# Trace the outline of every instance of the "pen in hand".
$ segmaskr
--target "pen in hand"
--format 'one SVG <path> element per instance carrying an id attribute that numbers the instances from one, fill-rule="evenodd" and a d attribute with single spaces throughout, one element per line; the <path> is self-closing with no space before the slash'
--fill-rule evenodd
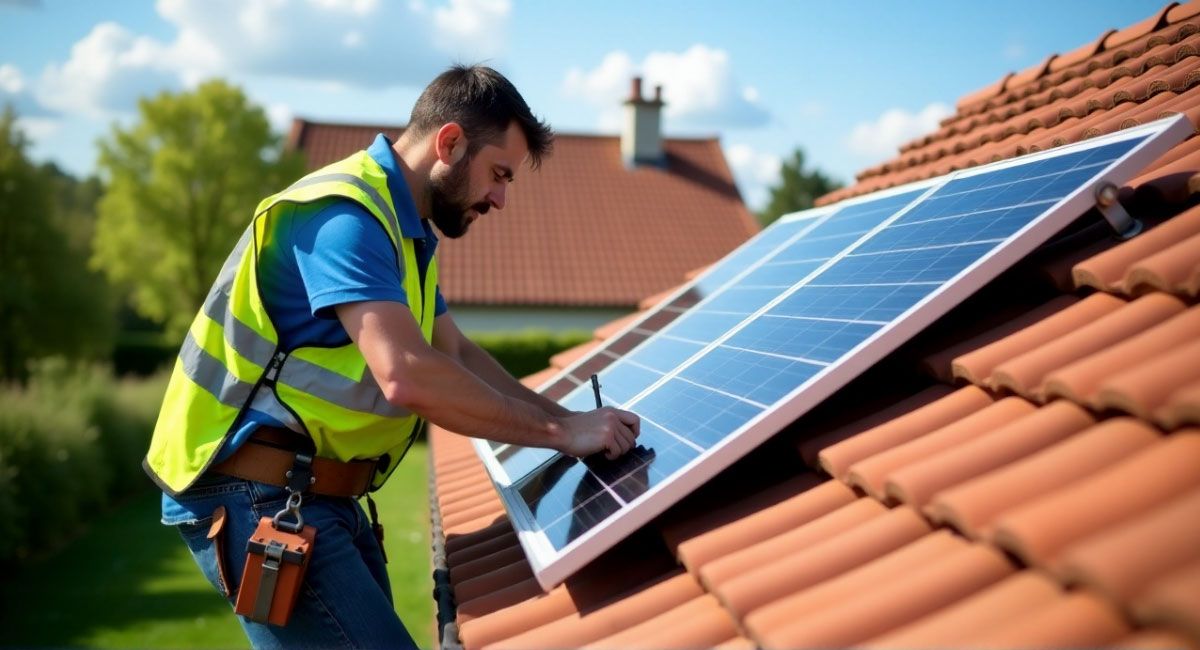
<path id="1" fill-rule="evenodd" d="M 598 409 L 603 407 L 600 391 L 600 386 L 597 374 L 592 374 L 590 378 L 595 398 L 596 408 Z"/>

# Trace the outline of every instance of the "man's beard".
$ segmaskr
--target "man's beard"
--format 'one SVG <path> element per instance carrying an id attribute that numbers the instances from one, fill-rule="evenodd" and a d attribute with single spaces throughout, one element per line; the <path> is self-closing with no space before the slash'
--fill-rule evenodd
<path id="1" fill-rule="evenodd" d="M 472 210 L 483 216 L 489 209 L 491 204 L 486 201 L 471 204 L 469 194 L 469 181 L 468 177 L 469 157 L 453 165 L 445 175 L 431 178 L 429 186 L 431 209 L 430 218 L 438 229 L 445 236 L 452 239 L 462 237 L 467 231 L 470 224 L 467 213 Z"/>

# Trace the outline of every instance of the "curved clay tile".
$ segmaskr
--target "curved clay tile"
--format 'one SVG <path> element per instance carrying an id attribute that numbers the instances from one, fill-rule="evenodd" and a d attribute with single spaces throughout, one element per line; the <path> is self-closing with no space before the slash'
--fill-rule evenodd
<path id="1" fill-rule="evenodd" d="M 1171 574 L 1177 568 L 1200 560 L 1200 489 L 1189 492 L 1114 529 L 1091 538 L 1065 551 L 1061 562 L 1063 576 L 1069 584 L 1083 584 L 1106 596 L 1118 607 L 1124 606 L 1156 581 Z"/>
<path id="2" fill-rule="evenodd" d="M 817 541 L 809 546 L 790 549 L 790 554 L 772 558 L 760 557 L 761 562 L 756 569 L 711 585 L 725 607 L 738 616 L 742 617 L 798 592 L 874 561 L 904 547 L 928 534 L 931 525 L 912 509 L 900 508 L 870 519 L 840 534 Z"/>
<path id="3" fill-rule="evenodd" d="M 1155 421 L 1166 429 L 1171 430 L 1178 428 L 1186 424 L 1195 425 L 1200 425 L 1200 381 L 1195 381 L 1180 387 L 1172 393 L 1166 404 L 1155 412 Z"/>
<path id="4" fill-rule="evenodd" d="M 923 358 L 921 362 L 922 369 L 941 381 L 947 383 L 953 383 L 955 379 L 952 363 L 957 358 L 994 343 L 1003 338 L 1022 331 L 1036 323 L 1078 302 L 1079 298 L 1072 295 L 1063 295 L 1033 309 L 1019 315 L 1005 319 L 1003 324 L 983 332 L 940 350 Z"/>
<path id="5" fill-rule="evenodd" d="M 1061 401 L 1049 405 L 967 442 L 892 472 L 888 475 L 886 490 L 889 497 L 915 508 L 923 508 L 936 493 L 1035 453 L 1093 425 L 1095 421 L 1085 410 L 1069 402 Z"/>
<path id="6" fill-rule="evenodd" d="M 1092 406 L 1097 409 L 1113 409 L 1133 414 L 1149 421 L 1155 411 L 1164 405 L 1177 388 L 1200 380 L 1200 338 L 1194 338 L 1190 343 L 1179 346 L 1133 367 L 1104 381 L 1092 401 Z"/>
<path id="7" fill-rule="evenodd" d="M 803 549 L 819 544 L 889 512 L 882 504 L 872 498 L 860 498 L 851 503 L 812 521 L 768 538 L 746 538 L 741 549 L 710 561 L 701 568 L 699 574 L 701 583 L 714 593 L 719 593 L 724 584 L 740 576 L 756 570 L 765 564 Z"/>
<path id="8" fill-rule="evenodd" d="M 982 632 L 1007 626 L 1011 621 L 1025 618 L 1062 597 L 1059 585 L 1036 571 L 1021 571 L 955 604 L 880 636 L 870 639 L 858 647 L 874 650 L 891 650 L 897 648 L 940 648 L 963 647 L 967 639 Z"/>
<path id="9" fill-rule="evenodd" d="M 824 449 L 927 405 L 952 393 L 953 389 L 948 386 L 937 384 L 918 393 L 881 409 L 872 409 L 872 414 L 864 418 L 857 419 L 799 443 L 798 449 L 803 460 L 808 466 L 819 467 L 818 454 Z"/>
<path id="10" fill-rule="evenodd" d="M 885 483 L 891 473 L 936 454 L 978 438 L 996 429 L 1007 425 L 1035 411 L 1036 407 L 1022 399 L 1013 397 L 1002 400 L 961 419 L 913 440 L 857 462 L 849 468 L 846 481 L 882 501 L 886 500 Z"/>
<path id="11" fill-rule="evenodd" d="M 1050 71 L 1056 72 L 1073 68 L 1083 63 L 1098 53 L 1102 51 L 1104 42 L 1115 30 L 1110 29 L 1102 34 L 1094 41 L 1084 45 L 1066 54 L 1060 56 L 1050 63 Z"/>
<path id="12" fill-rule="evenodd" d="M 703 595 L 651 619 L 610 636 L 595 641 L 581 647 L 594 649 L 625 648 L 660 648 L 664 650 L 679 650 L 712 647 L 737 635 L 737 626 L 712 595 Z"/>
<path id="13" fill-rule="evenodd" d="M 753 639 L 769 648 L 772 633 L 801 618 L 844 602 L 860 598 L 881 585 L 898 581 L 951 554 L 971 547 L 969 543 L 947 531 L 936 531 L 879 558 L 845 572 L 839 571 L 831 578 L 817 584 L 800 586 L 794 594 L 756 610 L 743 618 L 743 625 Z"/>
<path id="14" fill-rule="evenodd" d="M 1191 154 L 1157 168 L 1135 179 L 1138 183 L 1134 198 L 1137 203 L 1150 206 L 1178 205 L 1186 202 L 1192 194 L 1190 183 L 1200 171 L 1200 149 Z M 1127 289 L 1132 285 L 1126 284 Z"/>
<path id="15" fill-rule="evenodd" d="M 551 356 L 550 361 L 551 367 L 559 370 L 563 369 L 586 356 L 597 348 L 601 342 L 595 340 L 591 340 L 575 346 Z"/>
<path id="16" fill-rule="evenodd" d="M 1105 470 L 1003 515 L 996 523 L 994 542 L 1031 565 L 1057 571 L 1059 554 L 1066 548 L 1089 536 L 1105 531 L 1171 499 L 1180 492 L 1200 485 L 1200 436 L 1195 433 L 1178 433 Z"/>
<path id="17" fill-rule="evenodd" d="M 1010 72 L 997 82 L 979 90 L 964 96 L 957 102 L 956 107 L 959 113 L 964 114 L 975 112 L 988 101 L 1002 93 L 1007 83 L 1014 75 Z"/>
<path id="18" fill-rule="evenodd" d="M 1076 265 L 1071 272 L 1078 287 L 1088 286 L 1107 291 L 1115 291 L 1115 284 L 1121 282 L 1130 268 L 1139 261 L 1169 247 L 1175 243 L 1200 233 L 1200 206 L 1196 206 L 1169 220 L 1133 238 Z"/>
<path id="19" fill-rule="evenodd" d="M 1184 311 L 1185 306 L 1175 298 L 1161 294 L 1152 294 L 1139 299 L 1118 310 L 1090 322 L 1078 322 L 1070 335 L 1054 340 L 999 365 L 993 370 L 990 381 L 993 385 L 1035 400 L 1044 399 L 1042 383 L 1047 375 L 1076 361 L 1124 341 Z"/>
<path id="20" fill-rule="evenodd" d="M 549 614 L 553 615 L 564 609 L 569 610 L 561 616 L 546 620 L 547 616 L 535 610 L 535 603 L 531 602 L 494 615 L 482 618 L 462 626 L 462 638 L 467 648 L 484 647 L 491 649 L 514 648 L 528 649 L 577 647 L 620 632 L 702 596 L 703 592 L 688 574 L 675 574 L 638 586 L 608 604 L 598 603 L 586 610 L 574 603 L 568 594 L 562 604 L 555 604 Z"/>
<path id="21" fill-rule="evenodd" d="M 894 629 L 910 621 L 930 614 L 997 583 L 1014 572 L 1012 566 L 996 549 L 983 545 L 972 545 L 923 566 L 914 567 L 912 573 L 900 579 L 878 584 L 859 595 L 794 620 L 779 628 L 764 633 L 761 638 L 765 647 L 793 648 L 802 647 L 847 647 Z"/>
<path id="22" fill-rule="evenodd" d="M 486 555 L 467 561 L 449 567 L 449 579 L 452 586 L 469 579 L 477 577 L 501 567 L 524 560 L 524 551 L 518 544 L 498 550 Z"/>
<path id="23" fill-rule="evenodd" d="M 465 524 L 483 519 L 491 520 L 504 516 L 504 508 L 498 497 L 493 492 L 485 502 L 469 506 L 460 511 L 452 512 L 443 516 L 442 521 L 445 531 L 457 531 Z"/>
<path id="24" fill-rule="evenodd" d="M 1008 625 L 970 638 L 964 643 L 964 647 L 996 648 L 1094 648 L 1106 646 L 1116 640 L 1128 635 L 1131 628 L 1119 612 L 1095 595 L 1085 592 L 1070 594 L 1040 609 L 1026 618 L 1014 621 Z"/>
<path id="25" fill-rule="evenodd" d="M 1059 310 L 1036 323 L 1022 328 L 1011 335 L 954 359 L 952 365 L 954 376 L 976 384 L 984 384 L 997 366 L 1004 362 L 1037 349 L 1052 341 L 1057 340 L 1074 332 L 1084 324 L 1092 322 L 1125 306 L 1126 302 L 1106 294 L 1095 294 Z"/>
<path id="26" fill-rule="evenodd" d="M 948 524 L 975 540 L 990 536 L 993 521 L 1004 513 L 1105 469 L 1135 453 L 1157 443 L 1160 433 L 1145 424 L 1129 418 L 1119 418 L 1107 421 L 1024 459 L 936 494 L 926 513 L 936 522 Z"/>
<path id="27" fill-rule="evenodd" d="M 803 472 L 798 475 L 767 488 L 751 494 L 745 494 L 720 508 L 708 503 L 691 505 L 683 504 L 670 510 L 656 522 L 659 530 L 669 549 L 675 550 L 684 542 L 738 520 L 748 515 L 790 499 L 826 481 L 814 472 Z"/>
<path id="28" fill-rule="evenodd" d="M 1105 39 L 1102 47 L 1107 50 L 1116 48 L 1152 33 L 1165 23 L 1167 13 L 1173 8 L 1175 3 L 1170 3 L 1164 7 L 1156 14 L 1134 24 L 1112 33 Z"/>
<path id="29" fill-rule="evenodd" d="M 1057 58 L 1057 54 L 1052 54 L 1039 63 L 1019 73 L 1014 74 L 1007 85 L 1011 92 L 1019 93 L 1029 90 L 1029 85 L 1043 76 L 1049 69 L 1050 64 Z"/>
<path id="30" fill-rule="evenodd" d="M 766 540 L 803 525 L 852 502 L 857 498 L 851 490 L 839 481 L 827 481 L 822 484 L 787 500 L 752 513 L 725 525 L 687 540 L 678 546 L 676 554 L 689 570 L 698 575 L 701 568 L 712 561 L 745 548 L 754 541 Z"/>
<path id="31" fill-rule="evenodd" d="M 1166 20 L 1170 25 L 1187 19 L 1200 14 L 1200 0 L 1193 0 L 1177 5 L 1169 10 L 1166 16 Z"/>
<path id="32" fill-rule="evenodd" d="M 532 578 L 532 569 L 522 553 L 520 558 L 508 564 L 494 568 L 490 571 L 455 584 L 453 588 L 455 600 L 459 602 L 465 602 L 527 579 Z"/>
<path id="33" fill-rule="evenodd" d="M 1193 307 L 1126 340 L 1050 373 L 1045 382 L 1045 393 L 1048 398 L 1062 397 L 1086 404 L 1091 400 L 1106 378 L 1112 377 L 1165 353 L 1169 353 L 1196 339 L 1200 334 L 1200 307 Z"/>
<path id="34" fill-rule="evenodd" d="M 453 567 L 519 544 L 517 534 L 513 531 L 469 547 L 464 548 L 455 553 L 447 554 L 446 559 L 447 565 Z"/>
<path id="35" fill-rule="evenodd" d="M 1193 641 L 1180 633 L 1164 628 L 1151 628 L 1139 630 L 1130 635 L 1112 643 L 1111 647 L 1129 650 L 1177 650 L 1197 647 Z"/>
<path id="36" fill-rule="evenodd" d="M 456 621 L 460 628 L 476 618 L 543 596 L 543 590 L 533 576 L 515 583 L 500 587 L 490 592 L 468 601 L 457 601 L 456 614 Z"/>
<path id="37" fill-rule="evenodd" d="M 993 399 L 985 392 L 973 386 L 961 389 L 943 398 L 820 451 L 818 457 L 821 467 L 832 476 L 844 480 L 849 467 L 860 460 L 897 446 L 954 422 L 991 404 Z"/>
<path id="38" fill-rule="evenodd" d="M 1138 262 L 1131 267 L 1125 279 L 1125 285 L 1132 294 L 1144 288 L 1154 289 L 1192 296 L 1196 295 L 1195 280 L 1200 270 L 1200 234 L 1197 234 Z M 1200 172 L 1200 152 L 1195 157 L 1197 169 L 1192 175 Z"/>
<path id="39" fill-rule="evenodd" d="M 1149 588 L 1146 594 L 1133 603 L 1136 620 L 1144 624 L 1163 624 L 1186 632 L 1194 642 L 1200 638 L 1200 600 L 1195 596 L 1200 593 L 1200 562 L 1193 562 L 1185 567 L 1181 567 Z"/>

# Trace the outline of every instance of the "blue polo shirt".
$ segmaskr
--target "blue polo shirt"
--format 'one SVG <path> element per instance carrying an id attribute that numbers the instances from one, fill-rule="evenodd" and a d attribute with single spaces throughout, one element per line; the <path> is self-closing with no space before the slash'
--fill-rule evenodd
<path id="1" fill-rule="evenodd" d="M 407 304 L 402 265 L 387 233 L 375 217 L 358 203 L 342 198 L 332 198 L 280 211 L 265 237 L 258 268 L 263 303 L 277 331 L 284 351 L 307 346 L 331 347 L 344 345 L 352 341 L 335 314 L 336 305 L 364 301 L 388 301 Z M 414 239 L 419 272 L 423 280 L 439 242 L 428 221 L 420 218 L 407 184 L 393 156 L 390 141 L 380 133 L 366 151 L 384 170 L 403 237 Z M 256 409 L 247 409 L 217 461 L 229 456 L 259 425 L 284 426 L 278 419 Z M 182 506 L 164 494 L 164 516 Z M 435 316 L 447 312 L 447 307 L 439 289 L 436 298 Z"/>

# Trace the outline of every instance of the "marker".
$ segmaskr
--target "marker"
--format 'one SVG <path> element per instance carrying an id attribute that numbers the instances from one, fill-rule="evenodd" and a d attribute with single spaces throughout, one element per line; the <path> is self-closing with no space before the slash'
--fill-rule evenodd
<path id="1" fill-rule="evenodd" d="M 600 391 L 600 386 L 597 374 L 592 374 L 590 378 L 594 393 L 595 398 L 596 408 L 598 409 L 603 407 Z"/>

